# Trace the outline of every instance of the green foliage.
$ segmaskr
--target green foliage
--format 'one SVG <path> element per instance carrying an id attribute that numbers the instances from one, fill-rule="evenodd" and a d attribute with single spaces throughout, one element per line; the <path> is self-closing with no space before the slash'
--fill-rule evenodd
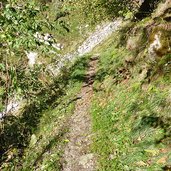
<path id="1" fill-rule="evenodd" d="M 83 14 L 82 22 L 88 21 L 91 23 L 96 23 L 105 19 L 114 18 L 119 16 L 123 16 L 129 11 L 130 11 L 131 2 L 129 0 L 125 0 L 121 1 L 115 0 L 110 1 L 106 0 L 83 0 L 79 1 L 73 0 L 75 1 L 68 1 L 68 3 L 64 3 L 65 7 L 66 8 L 70 9 L 73 11 L 77 11 L 77 13 Z"/>
<path id="2" fill-rule="evenodd" d="M 11 1 L 13 2 L 8 2 L 3 9 L 0 16 L 1 19 L 0 22 L 1 31 L 0 40 L 3 45 L 4 48 L 8 48 L 10 52 L 11 51 L 16 52 L 16 50 L 22 50 L 30 48 L 36 47 L 36 43 L 35 40 L 34 35 L 37 31 L 41 31 L 43 26 L 47 23 L 45 19 L 44 21 L 38 17 L 45 9 L 42 8 L 37 6 L 36 5 L 33 1 L 23 2 L 25 3 L 20 4 L 16 1 Z"/>
<path id="3" fill-rule="evenodd" d="M 47 6 L 43 6 L 39 4 L 35 3 L 35 1 L 25 1 L 14 0 L 10 1 L 6 1 L 1 10 L 0 15 L 0 25 L 1 29 L 0 34 L 0 40 L 1 44 L 0 49 L 0 70 L 1 74 L 0 75 L 1 79 L 0 84 L 5 89 L 5 93 L 1 97 L 1 101 L 5 106 L 10 96 L 12 98 L 14 92 L 17 93 L 19 92 L 25 94 L 24 95 L 29 93 L 29 91 L 37 90 L 42 87 L 40 82 L 38 78 L 37 70 L 40 70 L 40 68 L 35 69 L 35 71 L 31 71 L 31 73 L 26 72 L 27 67 L 27 63 L 24 51 L 27 50 L 34 50 L 39 51 L 42 53 L 46 51 L 45 45 L 41 44 L 35 37 L 35 32 L 41 32 L 45 28 L 51 27 L 51 25 L 46 18 L 43 13 L 47 10 Z"/>

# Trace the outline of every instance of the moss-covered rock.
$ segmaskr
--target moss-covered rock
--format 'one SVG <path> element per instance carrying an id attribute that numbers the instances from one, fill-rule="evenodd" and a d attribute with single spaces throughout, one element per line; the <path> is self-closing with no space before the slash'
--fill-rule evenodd
<path id="1" fill-rule="evenodd" d="M 171 35 L 171 31 L 167 28 L 167 24 L 165 29 L 164 25 L 160 25 L 158 26 L 153 28 L 152 31 L 151 35 L 149 37 L 149 46 L 148 50 L 149 58 L 151 61 L 156 62 L 160 60 L 162 56 L 163 56 L 171 52 L 171 48 L 170 50 L 171 45 L 171 41 L 169 37 Z"/>

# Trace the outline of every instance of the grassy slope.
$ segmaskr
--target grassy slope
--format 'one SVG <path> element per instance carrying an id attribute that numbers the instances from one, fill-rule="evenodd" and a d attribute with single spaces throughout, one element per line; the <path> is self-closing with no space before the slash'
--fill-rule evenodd
<path id="1" fill-rule="evenodd" d="M 89 56 L 76 61 L 75 62 L 72 67 L 67 67 L 67 72 L 63 73 L 70 73 L 64 79 L 68 81 L 65 87 L 63 87 L 63 93 L 59 96 L 54 99 L 46 110 L 34 114 L 40 117 L 36 127 L 31 131 L 32 134 L 27 141 L 29 142 L 27 146 L 24 150 L 24 154 L 21 159 L 19 149 L 15 148 L 8 154 L 8 159 L 11 154 L 12 161 L 7 159 L 1 167 L 1 170 L 24 170 L 29 171 L 37 169 L 38 170 L 47 170 L 49 171 L 60 170 L 61 164 L 60 158 L 62 154 L 62 148 L 65 144 L 68 141 L 64 139 L 63 135 L 68 131 L 67 124 L 67 119 L 72 113 L 74 109 L 74 105 L 77 98 L 77 95 L 80 90 L 87 66 Z M 29 118 L 30 121 L 35 118 Z"/>
<path id="2" fill-rule="evenodd" d="M 124 47 L 118 46 L 117 33 L 112 36 L 104 43 L 95 49 L 93 53 L 100 53 L 100 62 L 94 85 L 95 93 L 91 111 L 93 120 L 93 128 L 95 135 L 92 150 L 99 155 L 99 170 L 109 171 L 118 170 L 160 170 L 171 163 L 170 158 L 170 123 L 169 116 L 170 112 L 169 95 L 169 86 L 171 81 L 170 72 L 158 73 L 151 80 L 150 84 L 147 78 L 142 78 L 142 73 L 140 73 L 140 69 L 144 62 L 143 60 L 136 61 L 134 65 L 127 65 L 124 60 L 136 52 L 127 51 Z M 43 112 L 38 127 L 32 135 L 29 145 L 26 149 L 23 161 L 21 162 L 21 166 L 17 166 L 19 162 L 17 160 L 9 167 L 14 169 L 19 168 L 22 170 L 33 170 L 37 168 L 37 170 L 60 170 L 61 162 L 62 149 L 66 141 L 63 136 L 67 130 L 67 120 L 74 108 L 74 102 L 67 105 L 72 98 L 73 100 L 79 91 L 81 86 L 81 81 L 84 77 L 85 67 L 79 67 L 85 62 L 80 59 L 73 68 L 68 86 L 66 88 L 66 95 L 59 98 L 53 103 L 59 104 L 54 108 L 50 108 Z"/>
<path id="3" fill-rule="evenodd" d="M 92 149 L 95 153 L 99 154 L 99 170 L 109 171 L 128 170 L 161 170 L 161 167 L 171 164 L 169 135 L 170 124 L 169 116 L 171 108 L 169 102 L 169 87 L 171 80 L 169 73 L 164 73 L 158 76 L 149 83 L 147 79 L 142 79 L 138 69 L 143 65 L 143 60 L 134 64 L 134 66 L 126 66 L 125 62 L 125 58 L 132 54 L 123 47 L 118 48 L 115 34 L 110 39 L 96 49 L 94 53 L 100 53 L 100 63 L 96 78 L 94 85 L 95 94 L 92 106 L 93 129 L 95 133 L 94 142 Z M 14 159 L 4 163 L 2 170 L 49 170 L 59 170 L 61 166 L 60 163 L 62 152 L 62 148 L 67 140 L 63 139 L 63 136 L 67 130 L 67 120 L 74 109 L 74 100 L 81 87 L 81 81 L 84 77 L 87 60 L 82 60 L 76 62 L 69 73 L 68 82 L 67 86 L 64 88 L 65 94 L 55 99 L 48 109 L 41 112 L 38 125 L 31 131 L 32 135 L 29 140 L 29 144 L 25 150 L 23 159 L 19 158 L 19 153 L 17 149 L 13 149 L 10 153 Z M 78 34 L 78 29 L 77 27 L 82 16 L 75 14 L 66 21 L 72 21 L 71 32 L 63 35 L 56 34 L 60 41 L 66 45 L 65 52 L 72 51 L 78 43 L 84 40 L 84 35 Z M 118 71 L 122 68 L 121 73 Z M 84 29 L 83 33 L 87 32 Z M 127 69 L 124 72 L 123 68 Z"/>
<path id="4" fill-rule="evenodd" d="M 119 47 L 117 44 L 117 37 L 118 33 L 114 35 L 107 41 L 94 51 L 100 53 L 100 62 L 94 86 L 95 93 L 91 111 L 93 123 L 93 129 L 95 133 L 94 142 L 92 150 L 99 155 L 99 171 L 140 170 L 145 170 L 158 171 L 171 165 L 171 158 L 170 115 L 171 108 L 170 101 L 170 86 L 171 80 L 170 69 L 161 73 L 156 72 L 149 83 L 147 76 L 143 78 L 140 69 L 145 63 L 144 59 L 140 55 L 140 60 L 138 60 L 132 65 L 126 64 L 125 59 L 131 55 L 131 52 L 126 50 L 125 47 Z"/>

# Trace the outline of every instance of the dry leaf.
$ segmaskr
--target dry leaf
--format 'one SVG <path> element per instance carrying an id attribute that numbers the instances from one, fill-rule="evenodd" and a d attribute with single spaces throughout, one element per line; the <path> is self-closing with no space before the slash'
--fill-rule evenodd
<path id="1" fill-rule="evenodd" d="M 154 150 L 146 149 L 148 150 L 143 150 L 146 152 L 152 155 L 153 156 L 155 156 L 159 154 L 159 150 L 156 150 L 152 149 Z"/>
<path id="2" fill-rule="evenodd" d="M 167 161 L 167 156 L 165 156 L 161 158 L 157 161 L 157 164 L 165 164 Z"/>
<path id="3" fill-rule="evenodd" d="M 138 166 L 147 166 L 147 164 L 145 162 L 141 161 L 140 161 L 135 164 Z"/>

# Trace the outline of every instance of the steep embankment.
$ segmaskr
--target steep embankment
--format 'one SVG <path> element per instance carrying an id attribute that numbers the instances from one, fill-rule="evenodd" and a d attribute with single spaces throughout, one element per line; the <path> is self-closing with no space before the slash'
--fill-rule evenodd
<path id="1" fill-rule="evenodd" d="M 93 119 L 94 140 L 93 147 L 93 152 L 97 154 L 98 167 L 100 171 L 107 170 L 111 171 L 116 170 L 155 170 L 159 171 L 166 170 L 170 170 L 171 166 L 171 119 L 170 115 L 171 109 L 171 88 L 171 58 L 170 47 L 171 43 L 169 39 L 168 39 L 171 34 L 171 30 L 169 28 L 170 23 L 166 22 L 162 24 L 146 17 L 145 19 L 136 23 L 130 23 L 115 34 L 114 34 L 103 44 L 96 49 L 94 53 L 98 52 L 100 57 L 94 84 L 94 96 L 91 111 Z M 165 9 L 169 7 L 166 5 Z M 166 13 L 163 16 L 167 15 L 167 11 Z"/>

